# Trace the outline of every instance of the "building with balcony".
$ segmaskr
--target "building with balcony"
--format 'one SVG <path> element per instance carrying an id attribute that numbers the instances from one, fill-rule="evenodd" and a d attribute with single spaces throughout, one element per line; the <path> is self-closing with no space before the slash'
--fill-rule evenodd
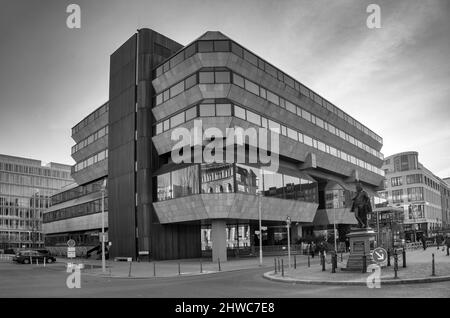
<path id="1" fill-rule="evenodd" d="M 70 166 L 53 162 L 43 165 L 41 161 L 32 159 L 5 155 L 0 155 L 0 249 L 32 247 L 37 248 L 43 246 L 44 240 L 42 228 L 42 216 L 44 211 L 50 204 L 50 197 L 64 187 L 73 182 L 70 176 Z"/>
<path id="2" fill-rule="evenodd" d="M 384 182 L 384 190 L 379 192 L 380 197 L 386 199 L 389 206 L 400 207 L 404 209 L 404 227 L 406 240 L 415 241 L 419 239 L 423 235 L 430 236 L 448 223 L 449 217 L 449 188 L 445 181 L 436 176 L 419 162 L 417 152 L 403 152 L 386 158 L 382 168 L 385 172 L 386 178 Z"/>
<path id="3" fill-rule="evenodd" d="M 80 187 L 107 177 L 108 191 L 108 237 L 111 244 L 109 256 L 145 259 L 169 259 L 198 257 L 207 252 L 215 259 L 227 260 L 227 250 L 242 248 L 257 249 L 260 238 L 255 233 L 258 229 L 259 211 L 265 230 L 261 237 L 263 245 L 285 244 L 287 236 L 286 218 L 290 217 L 292 242 L 314 231 L 357 223 L 350 207 L 357 180 L 372 197 L 383 184 L 384 172 L 380 169 L 383 163 L 382 138 L 318 94 L 220 32 L 207 32 L 187 45 L 182 45 L 152 30 L 140 29 L 111 55 L 108 112 L 102 120 L 91 115 L 73 129 L 74 140 L 82 146 L 72 155 L 77 162 L 73 169 L 73 177 Z M 233 139 L 225 146 L 227 132 L 232 128 L 267 133 L 270 143 L 254 145 L 247 137 L 243 142 Z M 199 126 L 199 136 L 213 128 L 216 134 L 184 145 L 173 134 L 180 131 L 195 131 Z M 232 149 L 235 153 L 230 160 L 204 161 L 204 154 L 212 146 L 214 155 Z M 98 230 L 98 222 L 89 222 L 89 230 L 78 220 L 79 228 L 59 228 L 52 233 Z M 268 171 L 271 165 L 251 160 L 255 150 L 259 157 L 278 158 L 277 171 Z M 90 136 L 107 123 L 108 137 L 104 142 Z M 49 226 L 55 226 L 61 216 L 48 220 Z M 187 159 L 182 162 L 173 159 L 177 153 Z M 59 211 L 61 206 L 53 206 L 48 212 Z M 105 155 L 99 158 L 99 151 L 105 151 Z"/>

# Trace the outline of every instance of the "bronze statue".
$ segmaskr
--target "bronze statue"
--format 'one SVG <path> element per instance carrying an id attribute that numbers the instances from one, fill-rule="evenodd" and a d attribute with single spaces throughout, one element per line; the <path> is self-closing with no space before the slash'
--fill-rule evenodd
<path id="1" fill-rule="evenodd" d="M 353 201 L 351 212 L 355 212 L 355 216 L 358 222 L 358 228 L 368 228 L 367 214 L 373 211 L 372 210 L 370 199 L 366 191 L 364 191 L 359 181 L 356 185 L 357 192 L 354 198 L 352 199 Z"/>

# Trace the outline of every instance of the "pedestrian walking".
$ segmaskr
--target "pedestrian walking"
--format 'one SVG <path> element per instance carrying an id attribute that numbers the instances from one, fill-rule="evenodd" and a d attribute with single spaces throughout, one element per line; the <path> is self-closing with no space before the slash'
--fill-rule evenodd
<path id="1" fill-rule="evenodd" d="M 427 246 L 425 235 L 422 235 L 421 240 L 423 246 L 423 250 L 426 250 Z"/>

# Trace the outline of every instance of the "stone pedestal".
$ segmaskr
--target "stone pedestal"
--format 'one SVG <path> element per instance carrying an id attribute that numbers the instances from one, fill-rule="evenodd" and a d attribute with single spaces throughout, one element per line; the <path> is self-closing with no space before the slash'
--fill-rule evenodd
<path id="1" fill-rule="evenodd" d="M 211 222 L 211 229 L 212 251 L 212 262 L 217 262 L 219 258 L 221 263 L 227 261 L 226 230 L 226 220 L 213 219 Z"/>
<path id="2" fill-rule="evenodd" d="M 350 242 L 350 255 L 346 267 L 342 270 L 349 271 L 357 271 L 361 272 L 363 268 L 363 256 L 366 255 L 366 266 L 368 266 L 375 263 L 373 259 L 371 251 L 375 248 L 375 241 L 376 233 L 370 228 L 359 228 L 357 229 L 352 229 L 351 231 L 347 236 Z"/>

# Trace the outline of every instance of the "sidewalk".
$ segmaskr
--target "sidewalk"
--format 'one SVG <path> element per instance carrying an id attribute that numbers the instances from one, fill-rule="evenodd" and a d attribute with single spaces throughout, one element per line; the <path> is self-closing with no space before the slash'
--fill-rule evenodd
<path id="1" fill-rule="evenodd" d="M 400 254 L 398 260 L 398 267 L 397 278 L 395 278 L 393 257 L 391 259 L 391 266 L 381 268 L 380 279 L 382 284 L 414 283 L 450 280 L 450 256 L 446 256 L 446 251 L 437 250 L 436 247 L 430 247 L 426 251 L 420 250 L 407 252 L 406 257 L 406 268 L 402 268 L 403 262 Z M 264 274 L 264 277 L 271 280 L 294 283 L 326 284 L 351 285 L 366 285 L 367 278 L 373 273 L 347 272 L 340 270 L 345 266 L 348 255 L 347 253 L 341 263 L 340 260 L 340 254 L 338 258 L 338 267 L 335 273 L 331 273 L 331 259 L 327 256 L 326 267 L 326 271 L 322 271 L 322 268 L 318 261 L 311 263 L 311 267 L 304 266 L 289 270 L 285 268 L 284 278 L 280 272 L 275 274 L 273 270 Z M 435 276 L 432 276 L 432 256 L 433 252 L 435 256 Z"/>
<path id="2" fill-rule="evenodd" d="M 142 262 L 122 262 L 106 261 L 106 273 L 102 273 L 101 260 L 75 259 L 71 260 L 63 258 L 58 258 L 56 262 L 69 263 L 84 264 L 84 269 L 81 271 L 85 274 L 117 278 L 141 278 L 170 277 L 209 274 L 213 273 L 256 268 L 265 268 L 270 269 L 274 267 L 274 257 L 269 257 L 263 258 L 263 263 L 262 267 L 259 266 L 259 258 L 254 257 L 250 258 L 245 258 L 237 259 L 233 258 L 225 262 L 220 262 L 220 271 L 218 262 L 212 262 L 206 259 L 190 259 L 164 261 Z M 287 256 L 283 256 L 284 262 L 287 263 Z"/>

